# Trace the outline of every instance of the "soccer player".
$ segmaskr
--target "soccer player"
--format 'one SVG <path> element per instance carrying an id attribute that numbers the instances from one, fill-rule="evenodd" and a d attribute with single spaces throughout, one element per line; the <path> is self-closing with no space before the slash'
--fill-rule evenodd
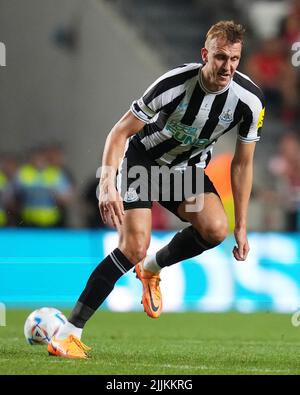
<path id="1" fill-rule="evenodd" d="M 249 251 L 247 236 L 247 210 L 252 184 L 254 146 L 259 139 L 264 115 L 264 102 L 261 90 L 245 75 L 237 71 L 241 56 L 244 28 L 232 21 L 221 21 L 209 28 L 204 47 L 201 51 L 203 63 L 184 64 L 168 72 L 156 80 L 146 91 L 140 99 L 133 102 L 129 111 L 118 121 L 107 137 L 103 157 L 100 184 L 99 207 L 104 222 L 111 220 L 119 232 L 119 245 L 93 271 L 66 324 L 48 346 L 49 354 L 72 358 L 86 358 L 88 349 L 80 340 L 84 325 L 112 291 L 117 280 L 134 266 L 138 278 L 143 284 L 142 304 L 149 317 L 158 318 L 162 309 L 162 299 L 159 285 L 161 268 L 198 255 L 220 244 L 227 236 L 227 220 L 220 198 L 214 186 L 203 170 L 210 159 L 213 146 L 221 136 L 237 126 L 237 139 L 235 153 L 232 163 L 232 186 L 235 209 L 235 232 L 236 246 L 232 249 L 235 260 L 244 261 Z M 181 200 L 174 197 L 178 189 L 178 179 L 174 176 L 168 184 L 171 194 L 170 199 L 163 199 L 160 190 L 158 202 L 190 225 L 176 234 L 169 244 L 152 256 L 146 256 L 151 234 L 151 196 L 148 191 L 142 199 L 142 189 L 167 186 L 158 178 L 149 177 L 154 166 L 162 169 L 163 165 L 181 174 L 188 174 L 192 178 L 193 190 L 198 177 L 203 179 L 203 188 L 199 195 L 184 196 Z M 136 165 L 145 170 L 137 188 L 137 178 L 130 173 Z M 204 202 L 202 209 L 189 209 L 190 204 L 199 202 L 202 197 Z M 122 184 L 129 186 L 122 195 Z M 125 153 L 125 157 L 119 169 L 120 162 Z"/>

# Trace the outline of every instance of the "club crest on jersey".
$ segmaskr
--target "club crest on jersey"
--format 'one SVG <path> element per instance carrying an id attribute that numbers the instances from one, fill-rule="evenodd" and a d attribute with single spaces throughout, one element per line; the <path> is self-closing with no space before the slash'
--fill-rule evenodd
<path id="1" fill-rule="evenodd" d="M 135 189 L 133 188 L 129 188 L 126 192 L 123 200 L 127 203 L 131 203 L 137 201 L 139 198 L 137 193 Z"/>
<path id="2" fill-rule="evenodd" d="M 219 118 L 221 121 L 229 123 L 232 122 L 233 118 L 233 114 L 231 110 L 229 109 L 224 111 L 223 111 L 219 117 Z"/>

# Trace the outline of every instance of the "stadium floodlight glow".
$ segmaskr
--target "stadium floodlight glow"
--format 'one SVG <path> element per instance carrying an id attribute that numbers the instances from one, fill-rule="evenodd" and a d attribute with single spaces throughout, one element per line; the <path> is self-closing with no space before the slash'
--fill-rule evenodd
<path id="1" fill-rule="evenodd" d="M 4 43 L 2 42 L 0 42 L 0 66 L 5 67 L 6 65 L 6 48 Z"/>
<path id="2" fill-rule="evenodd" d="M 300 65 L 300 42 L 294 42 L 291 49 L 295 53 L 293 53 L 291 61 L 293 66 L 295 67 L 299 67 Z"/>

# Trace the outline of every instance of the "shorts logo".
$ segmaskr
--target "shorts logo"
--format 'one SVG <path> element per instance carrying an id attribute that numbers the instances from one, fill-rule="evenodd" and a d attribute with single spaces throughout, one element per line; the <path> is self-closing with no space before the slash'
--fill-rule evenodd
<path id="1" fill-rule="evenodd" d="M 129 188 L 126 192 L 123 200 L 127 203 L 131 203 L 139 200 L 139 197 L 135 189 L 133 188 Z"/>
<path id="2" fill-rule="evenodd" d="M 221 121 L 229 123 L 232 122 L 233 118 L 233 114 L 231 110 L 229 109 L 224 111 L 223 111 L 219 118 Z"/>

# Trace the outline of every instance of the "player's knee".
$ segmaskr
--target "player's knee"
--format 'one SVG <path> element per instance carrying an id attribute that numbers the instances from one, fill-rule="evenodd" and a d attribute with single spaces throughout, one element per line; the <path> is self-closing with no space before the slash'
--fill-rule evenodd
<path id="1" fill-rule="evenodd" d="M 143 245 L 137 245 L 133 247 L 126 246 L 128 247 L 124 249 L 124 254 L 129 260 L 131 262 L 134 264 L 136 264 L 145 258 L 147 250 Z"/>
<path id="2" fill-rule="evenodd" d="M 136 235 L 133 237 L 127 238 L 125 239 L 121 242 L 119 247 L 124 254 L 129 260 L 131 263 L 135 264 L 141 261 L 146 255 L 148 247 L 149 242 L 148 244 L 144 236 L 142 235 Z"/>
<path id="3" fill-rule="evenodd" d="M 224 241 L 228 234 L 228 225 L 227 220 L 223 219 L 216 219 L 212 221 L 210 221 L 210 222 L 201 233 L 204 238 L 209 242 L 213 244 L 219 244 Z"/>

